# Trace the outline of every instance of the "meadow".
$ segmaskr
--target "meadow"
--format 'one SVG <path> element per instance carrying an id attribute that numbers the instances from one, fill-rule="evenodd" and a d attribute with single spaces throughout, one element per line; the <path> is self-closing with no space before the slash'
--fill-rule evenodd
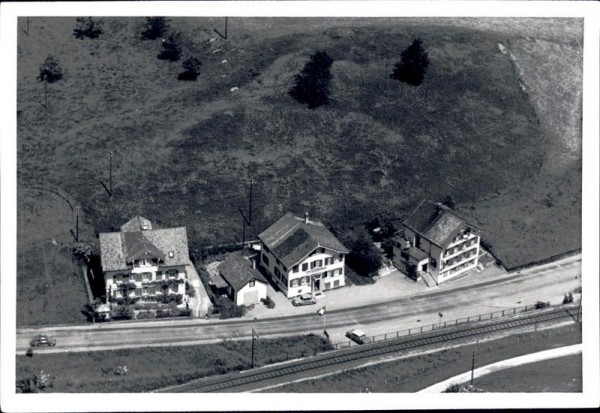
<path id="1" fill-rule="evenodd" d="M 450 195 L 463 213 L 481 227 L 495 255 L 510 267 L 581 246 L 581 160 L 574 158 L 554 169 L 548 161 L 561 148 L 548 136 L 547 113 L 533 103 L 545 96 L 538 87 L 532 95 L 521 87 L 525 73 L 497 44 L 524 45 L 518 34 L 423 24 L 337 26 L 318 19 L 304 26 L 301 36 L 286 29 L 285 20 L 267 27 L 262 19 L 238 19 L 226 41 L 212 31 L 219 19 L 171 18 L 171 29 L 182 33 L 183 59 L 193 55 L 203 62 L 197 82 L 177 81 L 182 63 L 158 60 L 162 40 L 141 40 L 144 18 L 103 18 L 103 33 L 98 39 L 76 39 L 72 33 L 76 18 L 31 18 L 29 36 L 18 33 L 18 188 L 55 188 L 81 207 L 81 215 L 93 244 L 97 233 L 115 230 L 134 215 L 142 215 L 160 226 L 187 226 L 190 249 L 241 239 L 241 218 L 237 209 L 246 206 L 250 177 L 254 180 L 252 225 L 246 232 L 251 239 L 286 212 L 308 213 L 335 228 L 358 226 L 382 211 L 404 218 L 421 199 L 440 200 Z M 287 93 L 295 76 L 315 50 L 325 50 L 333 59 L 332 104 L 312 110 L 295 102 Z M 424 83 L 418 88 L 393 80 L 389 76 L 402 51 L 416 37 L 422 38 L 431 62 Z M 50 203 L 39 213 L 43 230 L 27 227 L 23 231 L 48 240 L 73 228 L 67 216 L 59 222 Z M 37 80 L 39 66 L 49 53 L 60 60 L 64 79 L 48 85 L 46 109 L 43 83 Z M 112 197 L 108 192 L 110 151 L 112 155 Z M 18 209 L 27 205 L 20 196 Z"/>

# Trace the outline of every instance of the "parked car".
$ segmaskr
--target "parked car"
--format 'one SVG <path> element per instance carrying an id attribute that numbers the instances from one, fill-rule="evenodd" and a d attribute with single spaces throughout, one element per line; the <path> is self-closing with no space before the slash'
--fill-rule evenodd
<path id="1" fill-rule="evenodd" d="M 30 344 L 31 347 L 48 346 L 55 346 L 57 341 L 51 338 L 46 335 L 36 335 L 31 339 Z"/>
<path id="2" fill-rule="evenodd" d="M 346 333 L 346 337 L 359 344 L 367 344 L 371 342 L 371 340 L 366 336 L 365 332 L 362 331 L 357 329 L 354 329 L 347 332 Z"/>
<path id="3" fill-rule="evenodd" d="M 292 303 L 295 306 L 299 306 L 316 304 L 317 301 L 315 297 L 310 293 L 307 293 L 300 295 L 293 298 Z"/>

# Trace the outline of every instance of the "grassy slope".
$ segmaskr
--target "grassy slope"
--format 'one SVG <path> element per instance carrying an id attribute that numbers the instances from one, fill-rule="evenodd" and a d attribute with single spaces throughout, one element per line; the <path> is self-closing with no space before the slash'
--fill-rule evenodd
<path id="1" fill-rule="evenodd" d="M 572 356 L 549 360 L 504 370 L 482 377 L 477 380 L 477 387 L 489 392 L 582 392 L 582 355 Z"/>
<path id="2" fill-rule="evenodd" d="M 301 382 L 272 389 L 267 392 L 323 392 L 324 388 L 328 392 L 359 393 L 368 388 L 370 392 L 415 392 L 469 370 L 471 366 L 472 353 L 477 348 L 476 365 L 481 366 L 493 363 L 501 360 L 548 349 L 574 344 L 581 343 L 581 332 L 579 324 L 533 333 L 524 333 L 496 340 L 456 348 L 397 361 L 346 371 L 342 373 L 318 379 Z M 479 379 L 474 383 L 479 388 Z"/>
<path id="3" fill-rule="evenodd" d="M 519 184 L 539 172 L 544 153 L 542 132 L 530 103 L 519 88 L 517 75 L 510 59 L 498 51 L 497 41 L 508 42 L 505 35 L 480 33 L 456 28 L 412 27 L 388 29 L 334 29 L 300 36 L 286 35 L 264 40 L 253 34 L 233 34 L 227 42 L 219 39 L 210 44 L 212 25 L 176 20 L 186 39 L 185 50 L 200 57 L 204 64 L 198 83 L 177 82 L 180 65 L 155 59 L 160 43 L 137 40 L 141 19 L 107 20 L 101 40 L 75 40 L 71 34 L 74 19 L 34 19 L 30 37 L 20 37 L 19 70 L 19 178 L 22 186 L 35 181 L 60 187 L 80 202 L 98 231 L 108 231 L 138 213 L 165 225 L 187 225 L 192 246 L 210 242 L 232 240 L 239 230 L 237 208 L 245 203 L 245 179 L 251 175 L 256 179 L 253 234 L 258 232 L 287 210 L 306 210 L 332 224 L 360 221 L 387 207 L 402 215 L 424 195 L 436 200 L 450 193 L 458 203 L 468 205 L 493 192 Z M 334 57 L 333 105 L 311 111 L 294 103 L 286 94 L 291 79 L 317 47 L 325 50 Z M 389 73 L 400 52 L 416 36 L 423 38 L 432 62 L 425 85 L 416 89 L 389 79 Z M 38 65 L 49 52 L 60 59 L 66 71 L 65 80 L 50 86 L 51 115 L 46 115 L 35 100 L 43 97 L 43 88 L 35 79 Z M 98 180 L 107 181 L 108 150 L 115 151 L 114 199 L 110 201 Z M 234 85 L 241 89 L 234 93 L 228 91 Z"/>
<path id="4" fill-rule="evenodd" d="M 250 368 L 251 358 L 251 345 L 249 341 L 230 341 L 217 344 L 177 347 L 155 347 L 127 350 L 101 351 L 85 353 L 53 354 L 36 354 L 31 358 L 24 356 L 17 356 L 16 380 L 36 374 L 41 370 L 50 374 L 54 381 L 51 392 L 137 392 L 148 391 L 206 376 Z M 277 339 L 259 339 L 255 345 L 255 367 L 313 354 L 316 347 L 320 352 L 327 348 L 328 344 L 322 337 L 310 335 L 302 337 L 289 337 Z M 118 366 L 127 365 L 127 376 L 120 376 L 114 373 Z"/>

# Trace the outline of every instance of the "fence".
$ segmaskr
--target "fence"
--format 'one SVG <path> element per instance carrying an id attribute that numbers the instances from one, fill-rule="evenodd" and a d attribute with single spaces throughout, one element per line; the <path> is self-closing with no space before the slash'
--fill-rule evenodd
<path id="1" fill-rule="evenodd" d="M 476 322 L 485 321 L 523 313 L 543 308 L 536 304 L 532 304 L 498 311 L 470 316 L 448 321 L 439 321 L 438 323 L 428 324 L 403 330 L 378 335 L 368 336 L 372 343 L 379 342 L 431 332 L 441 330 L 445 328 L 454 327 Z M 346 348 L 357 345 L 354 341 L 350 341 L 339 343 L 331 343 L 335 350 Z"/>

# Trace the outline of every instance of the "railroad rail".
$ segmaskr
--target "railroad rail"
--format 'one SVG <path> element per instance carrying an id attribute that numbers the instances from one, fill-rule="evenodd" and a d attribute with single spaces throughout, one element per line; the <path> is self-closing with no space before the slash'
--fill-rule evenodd
<path id="1" fill-rule="evenodd" d="M 513 329 L 569 318 L 579 320 L 578 314 L 580 309 L 576 307 L 561 307 L 546 311 L 539 311 L 531 314 L 518 316 L 507 316 L 508 319 L 474 326 L 450 327 L 446 329 L 369 344 L 331 351 L 310 358 L 275 366 L 221 376 L 198 379 L 184 384 L 157 390 L 155 392 L 218 392 L 226 390 L 230 391 L 241 387 L 291 375 L 310 371 L 325 367 L 329 367 L 358 360 L 421 347 Z"/>

